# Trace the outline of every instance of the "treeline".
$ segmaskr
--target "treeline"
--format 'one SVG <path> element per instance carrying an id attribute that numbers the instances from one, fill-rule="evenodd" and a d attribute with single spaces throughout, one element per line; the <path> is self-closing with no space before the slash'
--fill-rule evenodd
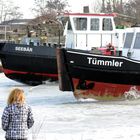
<path id="1" fill-rule="evenodd" d="M 133 17 L 135 17 L 139 22 L 140 20 L 140 0 L 96 0 L 96 4 L 93 5 L 94 9 L 99 12 L 110 13 L 115 12 L 121 14 L 127 15 Z M 68 0 L 34 0 L 32 11 L 36 17 L 41 16 L 46 16 L 49 18 L 55 18 L 58 14 L 69 10 L 66 9 L 70 9 L 69 7 Z M 13 19 L 22 18 L 23 13 L 20 12 L 20 8 L 13 3 L 9 0 L 0 0 L 0 22 L 7 20 Z M 95 2 L 95 0 L 91 0 L 91 2 Z M 98 7 L 97 5 L 98 2 Z"/>
<path id="2" fill-rule="evenodd" d="M 112 13 L 118 13 L 122 15 L 125 15 L 125 17 L 129 17 L 133 19 L 136 19 L 137 22 L 140 23 L 140 0 L 96 0 L 96 2 L 95 4 L 95 0 L 91 0 L 91 2 L 93 1 L 94 3 L 92 6 L 95 12 Z M 68 0 L 34 0 L 32 11 L 37 19 L 38 21 L 44 19 L 42 20 L 47 19 L 47 21 L 50 21 L 55 22 L 56 20 L 57 15 L 58 15 L 63 12 L 70 12 L 66 9 L 70 9 L 68 2 Z M 13 19 L 18 19 L 22 18 L 23 14 L 23 13 L 20 12 L 20 8 L 13 3 L 9 0 L 0 0 L 0 22 Z M 41 18 L 38 18 L 39 17 Z"/>
<path id="3" fill-rule="evenodd" d="M 95 11 L 106 13 L 117 13 L 123 15 L 125 15 L 125 17 L 129 17 L 133 19 L 136 19 L 137 22 L 140 22 L 140 0 L 97 0 L 95 5 L 95 1 L 93 0 L 94 2 L 93 9 L 97 9 L 93 11 L 97 12 Z M 33 11 L 37 14 L 35 15 L 42 16 L 46 16 L 48 18 L 52 19 L 54 18 L 60 13 L 68 11 L 67 9 L 70 9 L 67 0 L 35 0 L 35 5 L 33 9 Z M 98 7 L 97 5 L 98 3 Z M 91 1 L 92 3 L 92 0 Z"/>
<path id="4" fill-rule="evenodd" d="M 111 12 L 115 13 L 113 12 L 118 13 L 124 15 L 128 17 L 132 17 L 136 19 L 137 22 L 140 22 L 140 0 L 101 0 L 101 7 L 100 12 L 109 13 L 113 13 Z"/>

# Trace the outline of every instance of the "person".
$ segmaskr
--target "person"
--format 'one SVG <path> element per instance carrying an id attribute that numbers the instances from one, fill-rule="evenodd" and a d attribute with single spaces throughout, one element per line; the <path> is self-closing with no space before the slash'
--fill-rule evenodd
<path id="1" fill-rule="evenodd" d="M 114 50 L 114 47 L 110 42 L 107 46 L 107 50 L 109 51 Z"/>
<path id="2" fill-rule="evenodd" d="M 34 122 L 34 120 L 32 112 L 31 107 L 26 104 L 25 101 L 25 97 L 24 92 L 23 90 L 19 88 L 14 88 L 10 93 L 7 101 L 7 105 L 4 110 L 2 116 L 2 129 L 7 132 L 5 136 L 6 140 L 27 140 L 28 134 L 28 129 L 29 129 L 33 126 Z"/>

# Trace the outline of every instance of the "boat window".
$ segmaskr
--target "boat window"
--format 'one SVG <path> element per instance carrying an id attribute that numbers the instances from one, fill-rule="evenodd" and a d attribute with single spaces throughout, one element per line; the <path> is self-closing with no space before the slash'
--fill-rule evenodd
<path id="1" fill-rule="evenodd" d="M 130 48 L 131 46 L 133 37 L 133 33 L 127 33 L 126 36 L 124 44 L 124 48 Z"/>
<path id="2" fill-rule="evenodd" d="M 92 18 L 90 24 L 91 22 L 90 26 L 90 30 L 95 30 L 95 31 L 99 30 L 99 19 L 97 18 Z"/>
<path id="3" fill-rule="evenodd" d="M 136 36 L 134 47 L 134 48 L 139 49 L 140 49 L 140 33 L 137 33 Z"/>
<path id="4" fill-rule="evenodd" d="M 74 18 L 74 25 L 76 30 L 87 30 L 87 18 Z"/>
<path id="5" fill-rule="evenodd" d="M 110 18 L 103 18 L 103 27 L 102 27 L 104 31 L 109 31 L 113 30 L 112 23 Z"/>

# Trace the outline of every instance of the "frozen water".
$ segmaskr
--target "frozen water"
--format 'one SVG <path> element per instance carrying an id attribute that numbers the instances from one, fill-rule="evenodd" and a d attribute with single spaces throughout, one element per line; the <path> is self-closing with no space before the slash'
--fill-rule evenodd
<path id="1" fill-rule="evenodd" d="M 58 83 L 56 82 L 52 83 L 46 82 L 46 84 L 34 87 L 18 83 L 14 81 L 8 79 L 2 74 L 0 74 L 0 113 L 1 115 L 6 103 L 7 97 L 11 88 L 16 87 L 21 87 L 25 90 L 26 94 L 26 98 L 28 103 L 32 107 L 34 115 L 35 120 L 35 124 L 29 132 L 29 140 L 131 140 L 136 140 L 140 139 L 140 99 L 135 100 L 115 101 L 107 101 L 85 100 L 81 100 L 77 101 L 73 96 L 72 92 L 63 92 L 59 91 Z M 5 132 L 0 127 L 0 140 L 4 140 Z"/>

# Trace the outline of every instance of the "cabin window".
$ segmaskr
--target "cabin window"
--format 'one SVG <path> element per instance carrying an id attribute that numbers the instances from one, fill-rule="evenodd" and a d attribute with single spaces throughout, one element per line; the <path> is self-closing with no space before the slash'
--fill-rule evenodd
<path id="1" fill-rule="evenodd" d="M 136 36 L 134 47 L 136 49 L 140 49 L 140 33 L 137 33 Z"/>
<path id="2" fill-rule="evenodd" d="M 127 33 L 126 36 L 124 46 L 124 48 L 130 48 L 132 43 L 133 35 L 135 34 L 131 33 Z"/>
<path id="3" fill-rule="evenodd" d="M 74 18 L 74 25 L 76 30 L 87 30 L 87 18 Z"/>
<path id="4" fill-rule="evenodd" d="M 109 31 L 113 30 L 112 23 L 111 19 L 109 18 L 103 18 L 103 23 L 102 27 L 103 25 L 102 29 L 105 31 Z"/>
<path id="5" fill-rule="evenodd" d="M 98 31 L 99 29 L 99 19 L 97 18 L 92 18 L 90 24 L 90 30 Z"/>

